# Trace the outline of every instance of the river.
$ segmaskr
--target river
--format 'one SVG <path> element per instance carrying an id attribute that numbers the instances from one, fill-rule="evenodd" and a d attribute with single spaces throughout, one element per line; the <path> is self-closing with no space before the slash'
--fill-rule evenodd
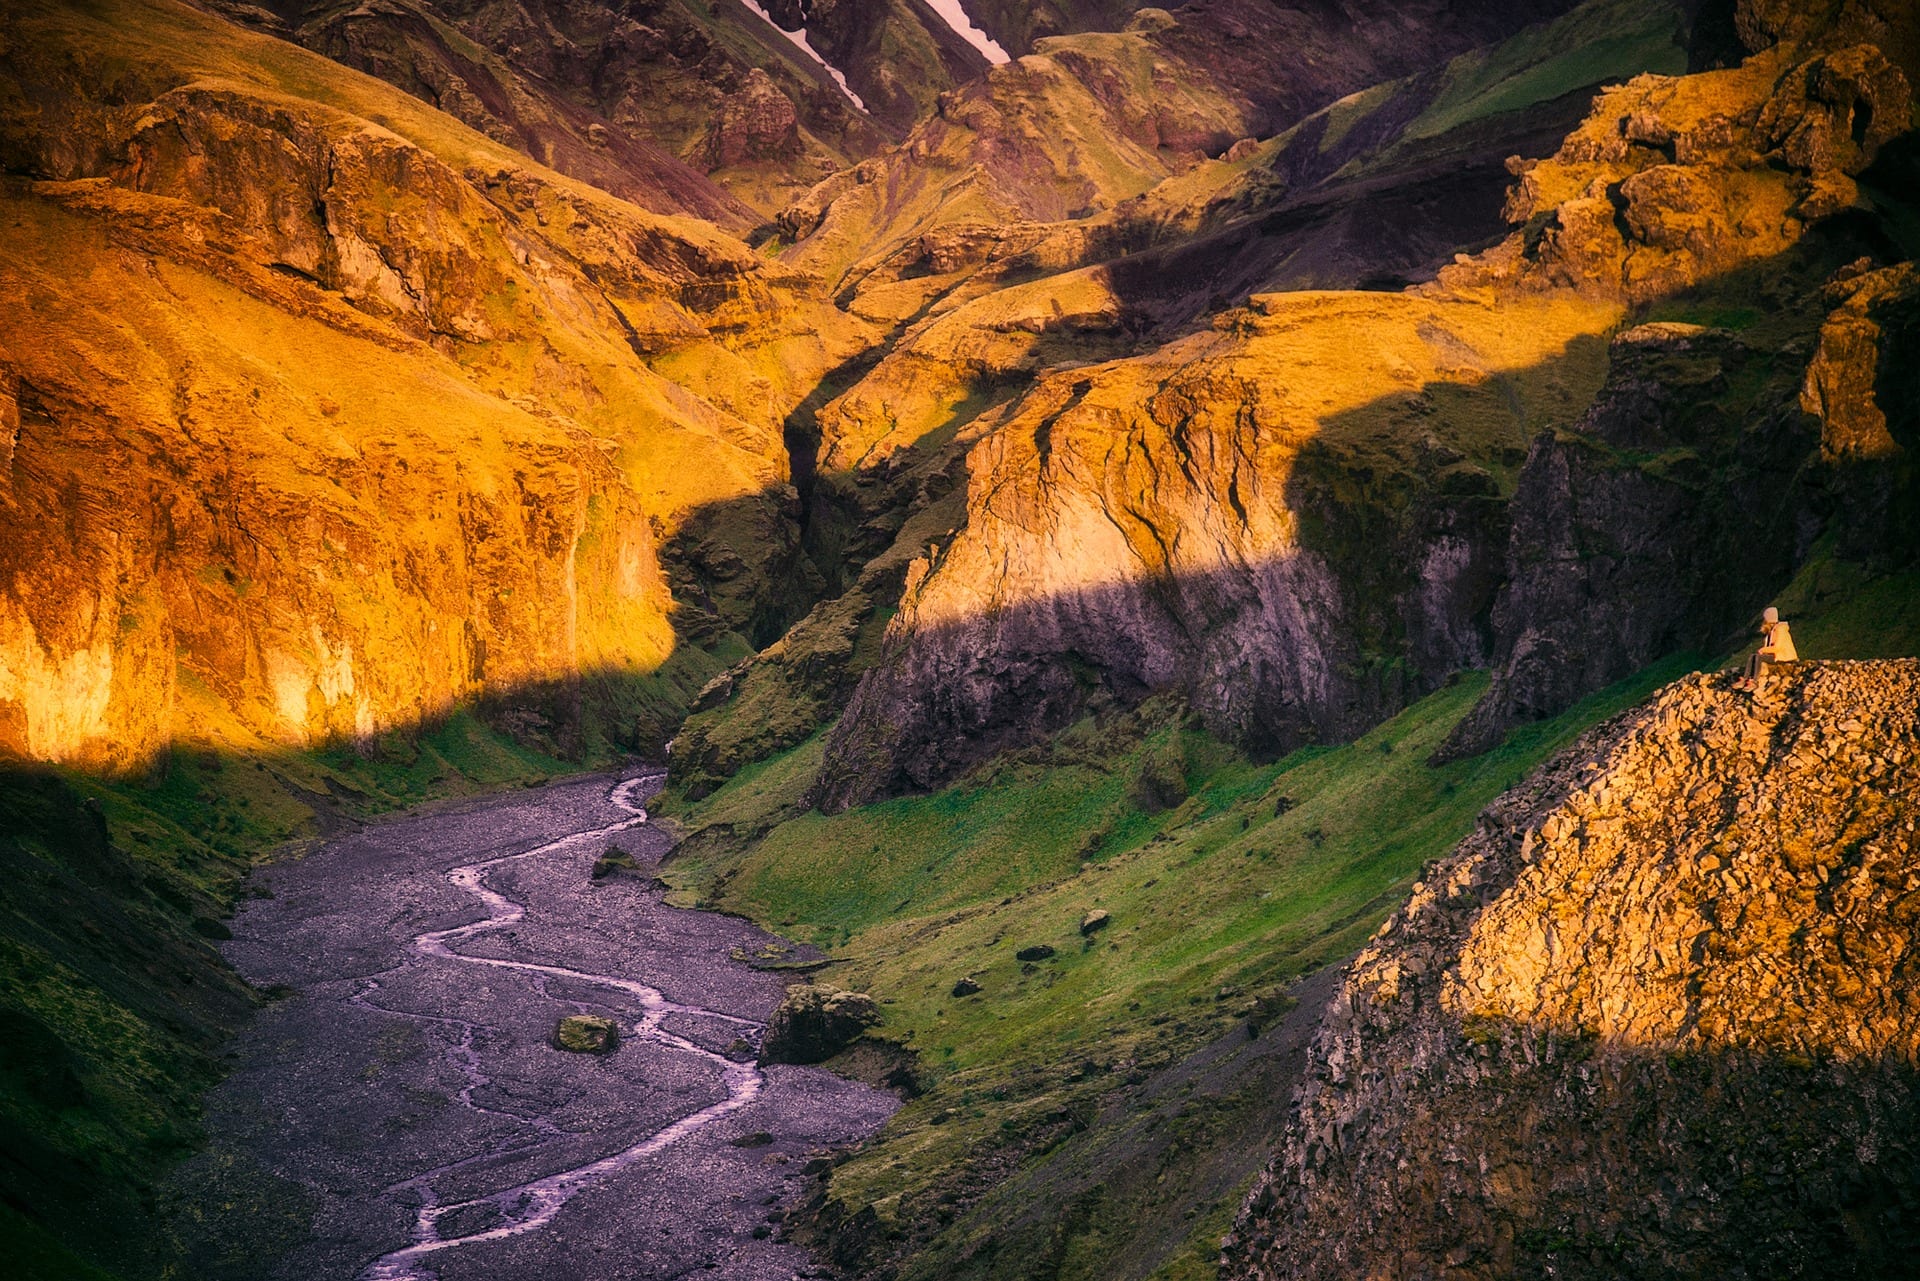
<path id="1" fill-rule="evenodd" d="M 807 1163 L 876 1131 L 897 1104 L 891 1096 L 816 1068 L 754 1063 L 761 1028 L 787 981 L 746 962 L 781 942 L 737 918 L 665 906 L 648 873 L 672 844 L 644 811 L 661 778 L 655 774 L 575 779 L 367 826 L 300 858 L 260 869 L 223 950 L 247 980 L 276 994 L 229 1050 L 230 1075 L 207 1096 L 208 1149 L 185 1164 L 169 1191 L 172 1220 L 198 1276 L 301 1281 L 616 1281 L 693 1276 L 784 1281 L 812 1270 L 806 1253 L 779 1240 L 778 1220 L 802 1191 Z M 551 1044 L 557 1019 L 573 1013 L 614 1018 L 624 1037 L 613 1054 L 571 1054 Z M 591 866 L 612 845 L 630 852 L 643 869 L 592 880 Z"/>

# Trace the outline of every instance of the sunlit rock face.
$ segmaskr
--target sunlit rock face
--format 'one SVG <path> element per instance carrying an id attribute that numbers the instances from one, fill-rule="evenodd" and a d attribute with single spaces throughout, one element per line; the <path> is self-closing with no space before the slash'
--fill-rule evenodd
<path id="1" fill-rule="evenodd" d="M 1736 416 L 1702 426 L 1714 390 L 1664 359 L 1659 329 L 1609 346 L 1609 336 L 1636 309 L 1746 271 L 1773 271 L 1817 292 L 1820 251 L 1806 248 L 1809 231 L 1852 201 L 1845 194 L 1886 139 L 1875 120 L 1907 121 L 1905 78 L 1874 48 L 1770 50 L 1733 69 L 1676 77 L 1646 75 L 1607 91 L 1551 159 L 1521 165 L 1508 213 L 1521 230 L 1409 292 L 1269 295 L 1149 354 L 1043 373 L 1029 394 L 967 426 L 969 484 L 965 522 L 913 569 L 882 660 L 864 678 L 831 742 L 818 799 L 833 807 L 937 783 L 993 749 L 1063 725 L 1097 688 L 1123 697 L 1179 689 L 1222 736 L 1265 751 L 1354 734 L 1461 667 L 1521 653 L 1528 574 L 1570 521 L 1549 513 L 1555 446 L 1539 432 L 1572 427 L 1600 438 L 1643 410 L 1628 384 L 1658 385 L 1639 399 L 1680 403 L 1673 430 L 1726 434 L 1750 448 Z M 1696 516 L 1721 532 L 1696 548 L 1658 515 L 1687 502 L 1671 476 L 1645 506 L 1647 530 L 1633 533 L 1634 509 L 1593 504 L 1593 523 L 1623 522 L 1628 554 L 1696 566 L 1617 653 L 1554 657 L 1552 712 L 1726 617 L 1725 602 L 1792 569 L 1805 532 L 1745 561 L 1721 553 L 1764 528 L 1820 434 L 1792 395 L 1807 357 L 1768 352 L 1792 368 L 1776 425 L 1785 450 Z M 928 380 L 922 337 L 949 326 L 986 370 L 1024 349 L 1017 314 L 991 326 L 985 310 L 1011 311 L 1012 290 L 952 309 L 910 337 L 868 380 L 822 414 L 829 455 L 848 465 L 933 428 L 897 390 Z M 1090 271 L 1075 298 L 1094 332 L 1121 307 L 1108 274 Z M 1555 627 L 1579 628 L 1582 609 L 1557 607 Z M 1748 380 L 1733 415 L 1761 403 Z M 1540 568 L 1557 601 L 1568 585 Z"/>
<path id="2" fill-rule="evenodd" d="M 1496 608 L 1495 685 L 1449 743 L 1449 752 L 1483 750 L 1517 722 L 1554 714 L 1667 651 L 1718 646 L 1730 620 L 1753 614 L 1791 573 L 1817 531 L 1831 528 L 1856 558 L 1872 560 L 1911 546 L 1911 445 L 1895 438 L 1876 391 L 1914 335 L 1915 280 L 1910 265 L 1879 270 L 1867 256 L 1836 271 L 1811 303 L 1827 314 L 1809 362 L 1727 331 L 1654 325 L 1617 336 L 1607 390 L 1577 422 L 1534 443 L 1515 498 L 1505 586 Z M 1559 154 L 1600 156 L 1623 208 L 1615 219 L 1610 196 L 1587 194 L 1559 206 L 1542 242 L 1612 220 L 1625 226 L 1554 243 L 1572 284 L 1615 256 L 1610 238 L 1629 248 L 1620 279 L 1640 298 L 1711 273 L 1739 273 L 1747 247 L 1773 225 L 1775 206 L 1744 177 L 1727 175 L 1724 156 L 1767 156 L 1787 175 L 1785 218 L 1811 224 L 1857 205 L 1860 177 L 1909 119 L 1911 97 L 1904 74 L 1873 46 L 1852 46 L 1796 62 L 1757 106 L 1733 117 L 1687 110 L 1660 85 L 1618 105 L 1618 137 L 1583 130 Z M 1569 175 L 1544 164 L 1526 171 L 1513 197 L 1514 213 L 1531 217 L 1542 194 L 1567 189 Z M 1756 413 L 1729 412 L 1728 387 L 1767 378 L 1780 385 Z M 1650 151 L 1724 157 L 1716 165 L 1634 164 Z"/>
<path id="3" fill-rule="evenodd" d="M 1381 718 L 1417 688 L 1483 656 L 1499 509 L 1494 469 L 1509 467 L 1533 429 L 1586 402 L 1602 374 L 1602 351 L 1584 337 L 1609 322 L 1607 304 L 1543 297 L 1519 312 L 1527 322 L 1500 326 L 1485 306 L 1388 294 L 1267 295 L 1213 329 L 1148 356 L 1050 375 L 990 427 L 971 451 L 965 527 L 913 567 L 880 664 L 866 676 L 831 742 L 822 798 L 830 805 L 935 783 L 986 751 L 1064 724 L 1097 688 L 1126 698 L 1179 689 L 1220 735 L 1267 751 L 1351 735 Z M 1454 412 L 1428 417 L 1438 396 Z"/>
<path id="4" fill-rule="evenodd" d="M 867 340 L 860 330 L 705 224 L 661 218 L 545 171 L 379 83 L 163 2 L 18 16 L 8 24 L 0 146 L 10 173 L 0 277 L 12 302 L 0 322 L 7 472 L 0 494 L 0 748 L 111 769 L 141 767 L 176 739 L 294 745 L 356 739 L 438 714 L 457 701 L 529 694 L 529 716 L 554 745 L 576 744 L 585 724 L 628 738 L 640 732 L 622 689 L 682 648 L 671 621 L 673 581 L 720 567 L 683 623 L 709 639 L 743 628 L 792 590 L 778 556 L 797 536 L 780 421 L 821 372 Z M 105 46 L 126 64 L 109 83 L 92 51 Z"/>
<path id="5" fill-rule="evenodd" d="M 1228 1251 L 1230 1277 L 1289 1278 L 1433 1274 L 1442 1259 L 1448 1276 L 1757 1276 L 1894 1275 L 1912 1255 L 1916 1226 L 1905 1212 L 1920 1176 L 1911 1141 L 1920 1112 L 1920 986 L 1914 982 L 1914 909 L 1920 858 L 1913 817 L 1920 805 L 1919 662 L 1826 663 L 1787 669 L 1759 699 L 1730 688 L 1730 677 L 1690 677 L 1590 736 L 1483 815 L 1479 830 L 1414 886 L 1413 896 L 1354 961 L 1318 1035 L 1298 1114 L 1283 1150 L 1248 1202 Z"/>

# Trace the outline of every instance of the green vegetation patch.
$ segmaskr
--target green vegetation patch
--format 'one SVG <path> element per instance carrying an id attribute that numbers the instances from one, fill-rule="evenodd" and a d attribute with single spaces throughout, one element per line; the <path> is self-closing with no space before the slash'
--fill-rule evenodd
<path id="1" fill-rule="evenodd" d="M 1603 0 L 1580 7 L 1554 21 L 1529 27 L 1505 42 L 1460 56 L 1447 69 L 1447 86 L 1405 133 L 1409 140 L 1433 138 L 1479 119 L 1524 108 L 1585 88 L 1650 72 L 1678 75 L 1688 70 L 1680 8 L 1667 0 Z"/>
<path id="2" fill-rule="evenodd" d="M 1284 1101 L 1233 1088 L 1173 1120 L 1151 1141 L 1126 1130 L 1116 1101 L 1272 1005 L 1297 977 L 1349 955 L 1398 904 L 1425 863 L 1452 848 L 1491 799 L 1583 730 L 1696 665 L 1677 657 L 1554 719 L 1518 730 L 1493 753 L 1435 768 L 1426 759 L 1487 686 L 1483 674 L 1460 679 L 1348 746 L 1304 749 L 1274 764 L 1256 764 L 1195 728 L 1171 699 L 1081 722 L 1044 745 L 1003 756 L 946 789 L 828 816 L 803 809 L 821 750 L 819 739 L 749 768 L 706 800 L 679 808 L 690 837 L 667 877 L 708 904 L 743 912 L 830 952 L 832 983 L 872 992 L 885 1012 L 880 1034 L 915 1053 L 921 1096 L 907 1103 L 878 1140 L 834 1171 L 822 1222 L 872 1215 L 885 1240 L 914 1246 L 901 1277 L 1033 1275 L 1022 1232 L 1046 1233 L 1061 1275 L 1105 1276 L 1095 1261 L 1137 1257 L 1146 1234 L 1165 1276 L 1195 1275 L 1210 1262 L 1218 1232 L 1263 1149 L 1238 1141 Z M 1130 1179 L 1111 1145 L 1155 1153 L 1165 1178 Z M 999 1188 L 1014 1170 L 1026 1204 L 1004 1204 Z M 1092 911 L 1108 913 L 1106 928 L 1081 932 Z M 1016 953 L 1045 945 L 1053 954 L 1025 962 Z M 1074 1187 L 1075 1206 L 1051 1203 Z M 962 977 L 980 991 L 956 997 Z"/>

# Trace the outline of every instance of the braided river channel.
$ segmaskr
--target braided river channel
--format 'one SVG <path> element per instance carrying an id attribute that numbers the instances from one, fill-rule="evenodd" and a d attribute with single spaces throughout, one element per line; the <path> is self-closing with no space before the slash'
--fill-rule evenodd
<path id="1" fill-rule="evenodd" d="M 308 856 L 262 868 L 222 950 L 247 979 L 275 995 L 229 1049 L 230 1074 L 207 1098 L 208 1149 L 188 1162 L 170 1188 L 171 1217 L 199 1276 L 313 1281 L 593 1281 L 690 1277 L 786 1281 L 814 1270 L 805 1252 L 780 1240 L 779 1220 L 802 1192 L 809 1163 L 878 1129 L 897 1104 L 891 1095 L 811 1067 L 756 1064 L 762 1028 L 788 980 L 748 963 L 780 942 L 737 918 L 667 906 L 649 873 L 672 844 L 645 811 L 659 775 L 577 779 L 420 813 L 339 836 Z M 609 1054 L 568 1053 L 553 1044 L 557 1020 L 577 1013 L 615 1020 L 621 1044 Z M 593 880 L 594 861 L 616 845 L 640 867 Z"/>

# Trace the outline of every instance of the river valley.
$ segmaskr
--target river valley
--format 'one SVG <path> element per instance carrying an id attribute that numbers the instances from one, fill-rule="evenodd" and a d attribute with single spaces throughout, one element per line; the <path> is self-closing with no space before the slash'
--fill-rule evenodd
<path id="1" fill-rule="evenodd" d="M 230 1076 L 208 1099 L 209 1149 L 182 1169 L 174 1191 L 193 1214 L 175 1218 L 198 1275 L 382 1281 L 714 1275 L 758 1281 L 807 1271 L 807 1255 L 778 1241 L 777 1223 L 809 1159 L 875 1131 L 896 1106 L 891 1096 L 811 1067 L 754 1064 L 762 1026 L 786 984 L 742 961 L 779 942 L 733 917 L 666 907 L 647 873 L 672 842 L 648 822 L 644 802 L 662 780 L 653 774 L 574 780 L 390 821 L 341 836 L 308 857 L 263 868 L 223 950 L 247 979 L 277 995 L 233 1045 Z M 577 1013 L 616 1020 L 622 1040 L 611 1054 L 567 1053 L 553 1044 L 557 1020 Z M 613 846 L 628 852 L 639 866 L 594 880 L 593 864 Z"/>

